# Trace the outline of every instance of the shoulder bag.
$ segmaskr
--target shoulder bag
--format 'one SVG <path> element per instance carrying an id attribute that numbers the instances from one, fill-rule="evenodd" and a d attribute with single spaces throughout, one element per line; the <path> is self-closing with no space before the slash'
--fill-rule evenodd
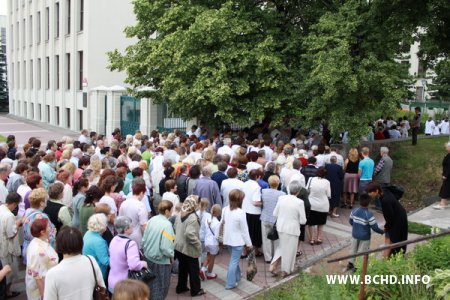
<path id="1" fill-rule="evenodd" d="M 95 281 L 95 284 L 93 294 L 93 299 L 96 300 L 109 300 L 108 292 L 106 288 L 99 285 L 97 279 L 97 278 L 94 267 L 92 261 L 89 256 L 86 255 L 86 256 L 89 260 L 91 265 Z"/>
<path id="2" fill-rule="evenodd" d="M 145 268 L 142 269 L 137 271 L 132 270 L 128 270 L 128 278 L 144 282 L 145 283 L 149 283 L 156 278 L 156 276 L 151 269 Z M 131 241 L 131 239 L 129 239 L 126 244 L 125 249 L 125 255 L 127 259 L 127 251 L 129 244 Z M 140 251 L 139 252 L 141 257 L 143 256 L 142 255 Z"/>
<path id="3" fill-rule="evenodd" d="M 278 231 L 277 230 L 276 226 L 276 222 L 275 222 L 272 227 L 267 234 L 267 239 L 274 241 L 279 239 Z"/>

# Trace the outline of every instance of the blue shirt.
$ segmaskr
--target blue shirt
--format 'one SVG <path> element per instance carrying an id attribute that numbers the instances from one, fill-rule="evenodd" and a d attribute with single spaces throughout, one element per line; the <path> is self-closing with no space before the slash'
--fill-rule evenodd
<path id="1" fill-rule="evenodd" d="M 383 234 L 383 230 L 379 228 L 376 220 L 371 211 L 367 208 L 360 207 L 360 208 L 353 209 L 349 218 L 349 222 L 352 226 L 352 237 L 359 240 L 370 240 L 371 234 L 371 229 L 378 233 Z"/>
<path id="2" fill-rule="evenodd" d="M 371 158 L 367 157 L 365 158 L 359 162 L 359 168 L 361 171 L 360 181 L 361 180 L 372 180 L 372 178 L 374 170 L 374 162 Z"/>
<path id="3" fill-rule="evenodd" d="M 83 244 L 82 255 L 90 255 L 95 258 L 102 272 L 103 278 L 106 278 L 107 268 L 109 265 L 109 255 L 107 242 L 102 237 L 98 232 L 88 230 L 85 234 L 83 238 Z"/>

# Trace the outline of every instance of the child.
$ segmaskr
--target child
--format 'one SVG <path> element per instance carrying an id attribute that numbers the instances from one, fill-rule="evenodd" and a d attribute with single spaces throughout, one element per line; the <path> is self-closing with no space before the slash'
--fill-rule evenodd
<path id="1" fill-rule="evenodd" d="M 207 254 L 206 260 L 203 262 L 203 266 L 200 271 L 200 276 L 203 280 L 208 279 L 213 279 L 217 278 L 217 274 L 211 272 L 214 266 L 215 257 L 219 251 L 219 244 L 218 239 L 220 227 L 220 223 L 218 218 L 222 213 L 221 207 L 218 203 L 212 206 L 211 211 L 212 217 L 209 219 L 205 219 L 202 225 L 205 224 L 206 230 L 204 243 Z"/>
<path id="2" fill-rule="evenodd" d="M 352 226 L 352 254 L 354 254 L 365 251 L 369 250 L 370 247 L 371 229 L 380 234 L 384 234 L 384 230 L 380 229 L 371 211 L 369 211 L 368 207 L 371 199 L 369 195 L 363 193 L 360 197 L 360 207 L 353 209 L 349 218 L 349 221 Z M 356 258 L 350 258 L 348 264 L 347 271 L 356 271 L 354 264 Z"/>
<path id="3" fill-rule="evenodd" d="M 196 212 L 199 219 L 200 225 L 199 235 L 201 243 L 202 251 L 200 258 L 200 263 L 201 265 L 204 261 L 206 257 L 205 245 L 204 243 L 205 239 L 205 235 L 207 228 L 204 223 L 205 220 L 211 220 L 211 215 L 207 210 L 210 204 L 209 199 L 205 198 L 202 198 L 200 204 L 199 210 Z M 203 280 L 206 280 L 201 276 L 200 274 L 200 278 Z"/>

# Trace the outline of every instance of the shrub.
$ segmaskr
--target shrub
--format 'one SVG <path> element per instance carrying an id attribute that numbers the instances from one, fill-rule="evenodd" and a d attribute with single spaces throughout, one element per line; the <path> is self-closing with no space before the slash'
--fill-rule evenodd
<path id="1" fill-rule="evenodd" d="M 430 273 L 436 269 L 450 269 L 450 236 L 446 236 L 434 239 L 427 243 L 422 245 L 418 245 L 414 250 L 412 254 L 414 260 L 418 266 L 422 271 Z"/>
<path id="2" fill-rule="evenodd" d="M 450 299 L 450 269 L 444 270 L 436 269 L 434 273 L 431 278 L 431 283 L 427 286 L 433 288 L 436 298 L 437 299 L 441 299 L 446 300 Z"/>

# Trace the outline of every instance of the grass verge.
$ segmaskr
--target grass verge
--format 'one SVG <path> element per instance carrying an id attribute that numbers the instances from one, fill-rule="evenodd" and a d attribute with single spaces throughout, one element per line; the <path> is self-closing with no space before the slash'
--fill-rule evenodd
<path id="1" fill-rule="evenodd" d="M 424 206 L 422 198 L 437 195 L 441 185 L 442 161 L 445 155 L 444 143 L 448 141 L 448 137 L 443 137 L 428 139 L 419 139 L 417 146 L 412 146 L 409 141 L 394 143 L 389 151 L 394 163 L 391 180 L 393 183 L 401 185 L 405 188 L 405 193 L 401 201 L 407 210 L 413 210 Z"/>
<path id="2" fill-rule="evenodd" d="M 5 142 L 6 141 L 6 137 L 5 137 L 1 135 L 0 136 L 0 142 Z"/>
<path id="3" fill-rule="evenodd" d="M 412 222 L 408 221 L 408 232 L 411 233 L 422 235 L 431 234 L 431 231 L 432 227 L 428 225 Z"/>

